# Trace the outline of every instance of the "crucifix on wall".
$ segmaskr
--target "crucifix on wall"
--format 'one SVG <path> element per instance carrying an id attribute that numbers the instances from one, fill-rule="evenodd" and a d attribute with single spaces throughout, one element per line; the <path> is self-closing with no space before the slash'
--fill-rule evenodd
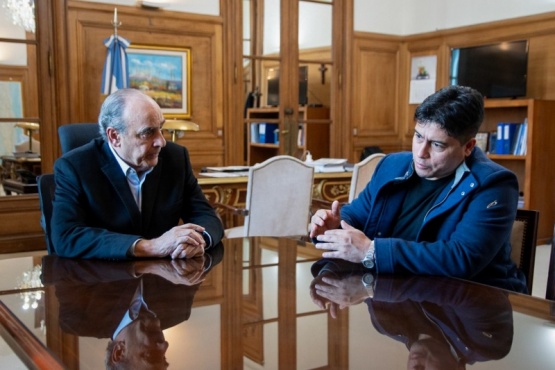
<path id="1" fill-rule="evenodd" d="M 325 65 L 326 64 L 322 64 L 324 63 L 320 64 L 319 70 L 321 74 L 321 84 L 325 85 L 325 74 L 328 69 Z"/>

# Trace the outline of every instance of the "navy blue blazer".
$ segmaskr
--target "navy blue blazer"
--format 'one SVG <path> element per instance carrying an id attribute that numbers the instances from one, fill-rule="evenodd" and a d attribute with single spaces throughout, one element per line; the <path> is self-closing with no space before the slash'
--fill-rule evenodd
<path id="1" fill-rule="evenodd" d="M 223 226 L 218 216 L 205 197 L 193 173 L 187 149 L 170 142 L 161 150 L 158 163 L 144 181 L 142 189 L 142 213 L 138 209 L 128 185 L 127 180 L 109 147 L 101 137 L 67 153 L 56 161 L 54 167 L 56 187 L 51 224 L 53 248 L 58 256 L 69 257 L 124 259 L 130 246 L 139 238 L 151 239 L 158 237 L 178 224 L 180 219 L 185 223 L 193 223 L 203 226 L 212 238 L 212 245 L 218 244 L 223 236 Z"/>

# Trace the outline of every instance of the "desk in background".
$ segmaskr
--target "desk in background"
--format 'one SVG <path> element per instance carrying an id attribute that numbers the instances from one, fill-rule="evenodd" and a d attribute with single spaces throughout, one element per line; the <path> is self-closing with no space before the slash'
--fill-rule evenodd
<path id="1" fill-rule="evenodd" d="M 214 177 L 206 177 L 201 173 L 198 177 L 199 184 L 204 193 L 211 202 L 216 202 L 225 204 L 236 207 L 244 207 L 245 203 L 248 177 L 244 176 Z M 331 201 L 338 200 L 345 203 L 348 199 L 352 172 L 338 172 L 336 173 L 315 173 L 314 177 L 313 198 Z"/>
<path id="2" fill-rule="evenodd" d="M 30 175 L 37 176 L 41 174 L 41 157 L 30 157 L 2 156 L 2 172 L 0 176 L 4 190 L 9 196 L 11 193 L 20 194 L 38 193 L 38 188 L 36 182 L 21 175 L 18 171 L 25 171 Z"/>
<path id="3" fill-rule="evenodd" d="M 235 176 L 231 174 L 225 177 L 206 177 L 201 173 L 198 177 L 199 184 L 203 192 L 211 204 L 220 203 L 237 208 L 245 208 L 246 204 L 246 199 L 248 176 Z M 337 200 L 344 203 L 348 200 L 352 172 L 338 172 L 336 173 L 314 173 L 313 199 L 321 199 L 330 201 Z M 243 216 L 231 214 L 220 208 L 218 210 L 221 218 L 226 228 L 242 225 L 245 221 Z"/>

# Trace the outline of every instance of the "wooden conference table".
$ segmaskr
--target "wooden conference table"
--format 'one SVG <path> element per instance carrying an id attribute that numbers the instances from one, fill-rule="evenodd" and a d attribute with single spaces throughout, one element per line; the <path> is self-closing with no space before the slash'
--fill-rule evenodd
<path id="1" fill-rule="evenodd" d="M 130 306 L 133 297 L 141 293 L 148 307 L 139 314 L 140 319 L 119 332 L 126 337 L 124 345 L 118 342 L 111 358 L 121 359 L 125 353 L 135 360 L 158 365 L 151 368 L 192 369 L 406 369 L 408 361 L 416 362 L 427 349 L 436 354 L 429 359 L 446 362 L 449 369 L 457 360 L 468 368 L 485 369 L 553 369 L 555 362 L 555 303 L 475 283 L 439 277 L 381 276 L 364 275 L 350 265 L 333 264 L 319 259 L 320 253 L 309 243 L 291 238 L 263 238 L 228 239 L 203 260 L 172 262 L 168 260 L 138 261 L 133 262 L 72 260 L 38 254 L 0 256 L 0 368 L 103 369 L 108 342 Z M 335 302 L 351 302 L 347 307 L 333 312 L 321 308 L 311 297 L 319 295 L 310 287 L 319 287 L 322 296 L 329 294 Z M 142 329 L 142 341 L 134 340 L 131 334 L 139 335 Z M 149 343 L 156 349 L 138 351 Z M 373 299 L 362 299 L 373 290 Z"/>

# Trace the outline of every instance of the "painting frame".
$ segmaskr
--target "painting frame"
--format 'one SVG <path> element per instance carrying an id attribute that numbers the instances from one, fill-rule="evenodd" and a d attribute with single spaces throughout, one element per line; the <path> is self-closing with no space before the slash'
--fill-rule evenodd
<path id="1" fill-rule="evenodd" d="M 141 90 L 154 99 L 159 105 L 166 119 L 182 119 L 191 118 L 192 114 L 191 109 L 191 47 L 174 47 L 138 44 L 131 44 L 127 49 L 129 80 L 129 87 Z"/>

